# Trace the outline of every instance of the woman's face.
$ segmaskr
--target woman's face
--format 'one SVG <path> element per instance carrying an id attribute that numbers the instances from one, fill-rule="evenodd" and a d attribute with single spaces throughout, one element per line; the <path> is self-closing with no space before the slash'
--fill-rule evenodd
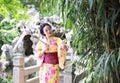
<path id="1" fill-rule="evenodd" d="M 52 36 L 52 31 L 50 27 L 46 25 L 43 29 L 43 31 L 46 37 L 48 37 Z"/>

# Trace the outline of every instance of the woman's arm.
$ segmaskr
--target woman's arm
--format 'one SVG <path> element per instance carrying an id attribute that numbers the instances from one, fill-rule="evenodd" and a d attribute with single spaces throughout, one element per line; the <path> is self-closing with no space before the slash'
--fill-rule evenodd
<path id="1" fill-rule="evenodd" d="M 65 43 L 60 39 L 58 39 L 58 55 L 59 63 L 59 67 L 62 69 L 64 69 L 66 59 L 67 51 L 67 47 Z"/>
<path id="2" fill-rule="evenodd" d="M 35 48 L 35 53 L 36 57 L 41 57 L 45 52 L 48 48 L 48 45 L 41 43 L 43 42 L 38 42 L 38 43 Z"/>

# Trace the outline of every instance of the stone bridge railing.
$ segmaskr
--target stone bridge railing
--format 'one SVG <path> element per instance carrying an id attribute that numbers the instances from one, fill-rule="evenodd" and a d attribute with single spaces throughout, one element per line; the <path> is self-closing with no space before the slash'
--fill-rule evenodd
<path id="1" fill-rule="evenodd" d="M 39 65 L 37 65 L 29 67 L 24 67 L 24 57 L 20 56 L 19 56 L 15 58 L 14 57 L 13 64 L 14 65 L 13 72 L 13 83 L 39 83 L 39 77 L 38 73 L 39 69 Z M 60 83 L 72 83 L 72 67 L 67 67 L 69 68 L 65 68 L 65 70 L 60 73 L 61 80 Z M 36 76 L 32 78 L 28 79 L 28 75 L 33 74 L 31 73 L 35 73 L 36 71 Z M 67 59 L 66 64 L 69 64 L 70 60 L 68 60 Z"/>

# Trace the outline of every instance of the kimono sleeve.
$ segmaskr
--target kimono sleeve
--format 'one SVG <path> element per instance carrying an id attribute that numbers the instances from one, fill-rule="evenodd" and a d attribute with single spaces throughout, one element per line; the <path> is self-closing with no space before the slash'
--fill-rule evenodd
<path id="1" fill-rule="evenodd" d="M 65 48 L 63 48 L 65 44 L 65 42 L 64 44 L 60 38 L 59 37 L 57 41 L 58 47 L 58 54 L 59 66 L 61 69 L 64 69 L 66 59 L 67 51 Z"/>
<path id="2" fill-rule="evenodd" d="M 35 56 L 39 58 L 42 56 L 42 42 L 39 41 L 36 46 L 35 49 Z"/>

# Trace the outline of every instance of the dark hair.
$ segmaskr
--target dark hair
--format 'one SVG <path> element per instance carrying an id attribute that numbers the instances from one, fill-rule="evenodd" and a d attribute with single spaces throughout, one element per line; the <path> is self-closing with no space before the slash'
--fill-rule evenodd
<path id="1" fill-rule="evenodd" d="M 51 29 L 51 25 L 47 23 L 44 23 L 40 25 L 40 35 L 41 33 L 44 37 L 45 35 L 43 30 L 45 26 L 49 26 Z"/>

